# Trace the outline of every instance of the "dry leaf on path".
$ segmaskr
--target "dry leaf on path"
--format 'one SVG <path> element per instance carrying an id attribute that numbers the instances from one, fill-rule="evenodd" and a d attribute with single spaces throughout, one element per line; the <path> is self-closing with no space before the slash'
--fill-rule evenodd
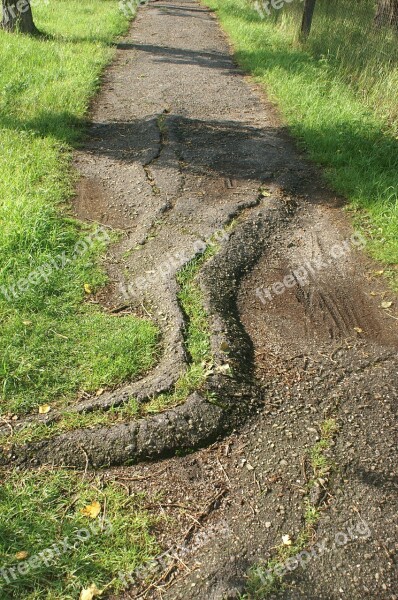
<path id="1" fill-rule="evenodd" d="M 227 352 L 231 349 L 230 348 L 229 344 L 225 341 L 223 341 L 220 346 L 220 348 L 223 352 Z"/>
<path id="2" fill-rule="evenodd" d="M 381 308 L 386 309 L 390 308 L 392 306 L 393 302 L 391 301 L 383 301 L 381 304 Z"/>
<path id="3" fill-rule="evenodd" d="M 228 364 L 221 364 L 223 365 L 218 365 L 215 369 L 216 373 L 226 373 L 229 371 L 230 367 L 230 365 Z"/>
<path id="4" fill-rule="evenodd" d="M 282 535 L 282 541 L 283 545 L 287 545 L 288 546 L 292 545 L 292 541 L 289 534 L 285 534 L 287 535 Z"/>

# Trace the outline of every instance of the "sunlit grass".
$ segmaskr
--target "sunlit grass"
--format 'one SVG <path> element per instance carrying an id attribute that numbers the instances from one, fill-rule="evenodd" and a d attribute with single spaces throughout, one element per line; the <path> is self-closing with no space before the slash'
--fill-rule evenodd
<path id="1" fill-rule="evenodd" d="M 95 584 L 99 590 L 120 591 L 125 587 L 117 574 L 133 572 L 160 552 L 152 531 L 158 520 L 145 509 L 145 494 L 129 494 L 125 486 L 113 481 L 106 483 L 98 476 L 63 470 L 42 469 L 31 473 L 4 473 L 0 496 L 0 597 L 9 600 L 69 600 L 79 598 L 81 590 Z M 100 512 L 94 519 L 83 515 L 82 510 L 96 501 L 100 506 Z"/>
<path id="2" fill-rule="evenodd" d="M 48 3 L 36 3 L 33 9 L 37 26 L 45 34 L 45 38 L 34 38 L 0 31 L 0 355 L 0 414 L 36 411 L 39 404 L 67 402 L 79 391 L 92 392 L 99 388 L 112 386 L 134 377 L 151 367 L 156 359 L 157 333 L 154 325 L 131 316 L 112 318 L 93 305 L 83 302 L 87 296 L 84 286 L 94 291 L 106 281 L 99 259 L 105 248 L 105 242 L 98 240 L 80 255 L 75 256 L 74 247 L 84 237 L 92 234 L 95 228 L 68 218 L 67 202 L 73 191 L 73 178 L 70 166 L 71 151 L 80 138 L 88 105 L 99 84 L 102 70 L 113 55 L 112 41 L 127 28 L 127 20 L 114 0 L 52 0 Z M 10 291 L 47 263 L 64 254 L 69 264 L 52 272 L 16 294 Z"/>

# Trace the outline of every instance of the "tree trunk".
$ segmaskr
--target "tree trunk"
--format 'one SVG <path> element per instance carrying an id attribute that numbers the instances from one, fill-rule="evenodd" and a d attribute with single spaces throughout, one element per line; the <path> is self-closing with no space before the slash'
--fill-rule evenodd
<path id="1" fill-rule="evenodd" d="M 1 25 L 3 29 L 10 31 L 15 31 L 35 35 L 39 33 L 34 23 L 30 4 L 30 0 L 2 0 L 2 8 L 3 12 Z"/>
<path id="2" fill-rule="evenodd" d="M 303 41 L 307 39 L 311 29 L 316 0 L 305 0 L 304 9 L 301 27 L 300 37 Z"/>
<path id="3" fill-rule="evenodd" d="M 398 0 L 378 0 L 377 9 L 375 17 L 375 22 L 376 26 L 380 27 L 385 26 L 389 26 L 394 28 L 398 30 Z"/>

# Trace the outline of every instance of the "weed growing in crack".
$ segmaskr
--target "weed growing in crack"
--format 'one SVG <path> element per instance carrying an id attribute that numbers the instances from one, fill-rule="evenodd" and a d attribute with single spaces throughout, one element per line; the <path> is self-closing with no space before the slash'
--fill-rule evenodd
<path id="1" fill-rule="evenodd" d="M 306 486 L 306 496 L 304 500 L 303 527 L 292 543 L 284 543 L 276 547 L 273 557 L 264 565 L 256 565 L 251 568 L 248 574 L 247 592 L 241 596 L 241 600 L 262 600 L 284 587 L 284 575 L 288 569 L 289 561 L 296 561 L 314 539 L 317 524 L 321 516 L 321 501 L 313 499 L 313 489 L 320 488 L 326 491 L 327 484 L 332 468 L 332 463 L 330 457 L 330 450 L 333 444 L 333 439 L 338 431 L 338 425 L 336 419 L 330 418 L 322 422 L 320 426 L 321 437 L 308 452 L 308 458 L 311 469 L 311 474 Z"/>

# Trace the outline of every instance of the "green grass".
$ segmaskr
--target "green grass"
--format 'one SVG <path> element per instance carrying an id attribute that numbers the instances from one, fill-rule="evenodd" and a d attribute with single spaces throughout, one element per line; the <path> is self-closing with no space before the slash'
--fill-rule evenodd
<path id="1" fill-rule="evenodd" d="M 159 394 L 146 403 L 140 403 L 133 397 L 120 406 L 104 411 L 100 409 L 89 413 L 80 413 L 64 410 L 60 419 L 49 424 L 43 423 L 27 423 L 25 427 L 15 431 L 9 437 L 9 432 L 0 439 L 0 443 L 7 446 L 11 443 L 17 445 L 50 438 L 62 432 L 87 427 L 109 425 L 143 417 L 152 414 L 160 412 L 182 403 L 193 391 L 203 389 L 207 376 L 213 372 L 213 360 L 211 349 L 209 325 L 201 291 L 195 279 L 204 263 L 216 253 L 219 247 L 216 241 L 210 241 L 205 251 L 196 257 L 180 270 L 176 277 L 180 287 L 178 298 L 186 319 L 185 344 L 189 359 L 188 369 L 177 380 L 173 389 L 167 392 Z M 233 228 L 233 223 L 228 229 Z"/>
<path id="2" fill-rule="evenodd" d="M 75 256 L 75 245 L 94 230 L 68 217 L 68 201 L 73 191 L 73 178 L 70 166 L 71 150 L 80 138 L 89 102 L 98 87 L 102 70 L 115 53 L 111 42 L 127 28 L 127 20 L 119 9 L 117 0 L 52 0 L 49 4 L 39 3 L 34 8 L 36 24 L 47 35 L 46 39 L 28 37 L 0 31 L 0 369 L 0 414 L 29 412 L 44 403 L 67 403 L 80 391 L 92 392 L 101 387 L 111 387 L 136 376 L 152 366 L 157 356 L 157 331 L 151 323 L 131 316 L 116 318 L 104 314 L 93 303 L 85 302 L 85 283 L 94 290 L 106 282 L 99 260 L 104 251 L 105 241 L 98 240 L 85 252 Z M 63 253 L 70 260 L 64 268 L 54 269 L 46 279 L 41 278 L 16 297 L 8 290 Z"/>
<path id="3" fill-rule="evenodd" d="M 396 91 L 398 84 L 398 41 L 396 32 L 390 27 L 374 28 L 375 0 L 358 0 L 354 3 L 349 3 L 345 0 L 317 0 L 311 33 L 303 46 L 311 55 L 331 66 L 351 88 L 355 90 L 369 107 L 388 120 L 398 131 L 398 105 L 396 99 Z M 268 18 L 276 28 L 283 32 L 298 46 L 303 6 L 300 2 L 293 2 L 280 10 L 274 10 Z"/>
<path id="4" fill-rule="evenodd" d="M 99 589 L 118 592 L 123 586 L 118 577 L 118 572 L 132 572 L 160 553 L 153 532 L 159 520 L 150 515 L 145 508 L 145 494 L 128 494 L 126 488 L 115 481 L 102 482 L 99 477 L 71 471 L 44 469 L 37 472 L 7 474 L 0 490 L 0 569 L 4 569 L 10 582 L 0 575 L 0 597 L 9 600 L 77 600 L 81 590 L 95 583 Z M 41 561 L 23 574 L 17 571 L 15 580 L 8 569 L 17 567 L 55 544 L 62 550 L 65 537 L 71 546 L 76 543 L 76 548 L 68 548 L 63 552 L 54 552 L 54 558 L 46 563 Z M 94 502 L 99 502 L 102 512 L 95 518 L 84 516 L 80 511 Z M 21 552 L 27 553 L 26 558 L 18 560 L 15 555 Z M 87 528 L 90 534 L 77 532 Z"/>
<path id="5" fill-rule="evenodd" d="M 336 433 L 338 428 L 335 419 L 331 418 L 325 420 L 321 425 L 321 439 L 310 449 L 310 462 L 314 475 L 314 479 L 327 477 L 331 467 L 329 458 L 327 453 L 331 445 L 331 441 Z"/>
<path id="6" fill-rule="evenodd" d="M 296 37 L 298 22 L 295 11 L 302 11 L 302 3 L 291 3 L 285 11 L 276 11 L 277 15 L 270 19 L 262 19 L 246 0 L 205 0 L 206 4 L 216 10 L 222 25 L 233 42 L 238 62 L 263 85 L 271 99 L 276 102 L 301 147 L 319 164 L 323 166 L 326 177 L 335 190 L 346 197 L 353 212 L 356 225 L 367 234 L 369 252 L 377 259 L 391 266 L 388 271 L 396 288 L 398 284 L 396 265 L 398 261 L 398 109 L 396 98 L 398 79 L 397 58 L 398 36 L 388 33 L 372 33 L 371 21 L 367 21 L 367 30 L 361 34 L 362 12 L 372 4 L 371 0 L 340 7 L 338 23 L 329 2 L 319 0 L 313 31 L 307 44 L 299 45 Z"/>
<path id="7" fill-rule="evenodd" d="M 189 364 L 186 372 L 178 379 L 172 392 L 161 394 L 146 405 L 144 409 L 146 414 L 159 411 L 179 404 L 195 391 L 201 389 L 213 367 L 213 360 L 211 352 L 210 335 L 208 317 L 204 305 L 201 291 L 195 279 L 204 263 L 216 253 L 218 248 L 217 244 L 210 242 L 205 251 L 183 267 L 177 275 L 177 281 L 180 287 L 178 298 L 186 319 L 187 325 L 185 333 L 186 350 L 189 357 Z"/>
<path id="8" fill-rule="evenodd" d="M 209 360 L 210 350 L 210 334 L 209 330 L 208 317 L 203 303 L 203 299 L 199 287 L 195 281 L 196 276 L 205 262 L 216 253 L 215 246 L 210 245 L 205 252 L 185 266 L 177 275 L 177 280 L 180 286 L 179 300 L 184 311 L 187 317 L 187 329 L 186 333 L 187 343 L 187 349 L 193 363 L 201 363 Z"/>

